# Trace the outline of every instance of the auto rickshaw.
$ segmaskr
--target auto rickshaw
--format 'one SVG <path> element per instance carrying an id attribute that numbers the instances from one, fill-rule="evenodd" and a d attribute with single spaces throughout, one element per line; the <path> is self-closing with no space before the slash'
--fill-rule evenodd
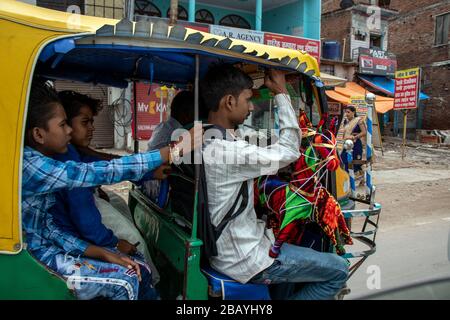
<path id="1" fill-rule="evenodd" d="M 312 117 L 327 112 L 327 105 L 316 60 L 304 52 L 274 47 L 221 37 L 181 26 L 170 26 L 163 20 L 155 22 L 141 21 L 137 23 L 126 20 L 115 20 L 71 14 L 37 7 L 14 1 L 7 0 L 0 3 L 0 59 L 2 74 L 0 81 L 0 106 L 2 113 L 0 120 L 0 139 L 2 144 L 0 162 L 3 179 L 0 192 L 0 299 L 75 299 L 73 293 L 67 286 L 64 278 L 49 269 L 33 258 L 27 250 L 21 227 L 21 182 L 23 139 L 28 100 L 32 78 L 37 74 L 52 80 L 61 79 L 126 88 L 129 83 L 143 82 L 165 84 L 182 88 L 189 85 L 195 87 L 196 105 L 196 117 L 198 118 L 198 81 L 211 62 L 222 61 L 241 64 L 253 70 L 252 77 L 258 78 L 258 68 L 276 68 L 287 71 L 297 76 L 303 86 L 299 91 L 308 97 L 305 107 Z M 196 205 L 193 209 L 193 222 L 165 208 L 160 208 L 136 187 L 130 189 L 129 202 L 135 224 L 146 240 L 162 277 L 159 287 L 163 299 L 208 299 L 208 281 L 201 269 L 200 260 L 202 241 L 198 238 Z M 353 211 L 355 203 L 349 198 L 348 174 L 340 168 L 336 173 L 330 175 L 330 190 L 344 209 L 346 217 L 361 216 L 367 220 L 379 214 L 381 207 L 374 203 L 374 192 L 369 202 L 370 209 Z M 376 234 L 377 223 L 365 222 L 374 226 L 373 231 L 366 231 L 353 235 L 371 247 L 368 251 L 347 256 L 350 258 L 364 258 L 375 251 L 375 243 L 366 236 Z M 198 190 L 198 174 L 193 187 Z M 181 220 L 188 229 L 179 225 Z"/>

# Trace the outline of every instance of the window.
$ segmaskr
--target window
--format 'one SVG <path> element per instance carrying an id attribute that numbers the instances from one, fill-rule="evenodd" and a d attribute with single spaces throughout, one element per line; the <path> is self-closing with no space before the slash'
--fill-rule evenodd
<path id="1" fill-rule="evenodd" d="M 84 14 L 84 0 L 37 0 L 36 3 L 37 6 L 55 10 L 63 11 L 67 12 L 69 7 L 73 5 L 78 6 L 81 14 Z"/>
<path id="2" fill-rule="evenodd" d="M 383 8 L 389 9 L 390 5 L 390 2 L 392 1 L 388 0 L 379 0 L 378 3 L 379 6 Z"/>
<path id="3" fill-rule="evenodd" d="M 136 15 L 153 16 L 160 17 L 162 16 L 161 11 L 150 1 L 152 0 L 135 0 L 135 6 L 134 10 Z"/>
<path id="4" fill-rule="evenodd" d="M 237 15 L 228 15 L 226 16 L 220 20 L 219 25 L 248 29 L 251 29 L 251 27 L 249 23 L 243 18 Z"/>
<path id="5" fill-rule="evenodd" d="M 195 19 L 196 22 L 210 24 L 214 24 L 214 18 L 211 12 L 205 9 L 201 9 L 196 12 Z"/>
<path id="6" fill-rule="evenodd" d="M 370 34 L 370 48 L 381 49 L 382 49 L 382 36 L 380 35 L 374 34 Z"/>
<path id="7" fill-rule="evenodd" d="M 450 17 L 450 13 L 445 13 L 447 14 L 441 15 L 436 17 L 435 36 L 435 45 L 445 45 L 449 43 L 449 39 Z"/>
<path id="8" fill-rule="evenodd" d="M 356 30 L 354 33 L 354 36 L 355 40 L 360 41 L 366 41 L 366 37 L 367 35 L 366 33 L 360 30 Z"/>
<path id="9" fill-rule="evenodd" d="M 101 17 L 117 19 L 123 19 L 123 6 L 124 4 L 122 0 L 85 0 L 85 9 L 86 15 Z"/>
<path id="10" fill-rule="evenodd" d="M 188 14 L 187 10 L 183 7 L 179 5 L 178 8 L 178 15 L 177 19 L 187 21 L 188 19 Z M 170 18 L 170 7 L 167 12 L 167 17 Z"/>

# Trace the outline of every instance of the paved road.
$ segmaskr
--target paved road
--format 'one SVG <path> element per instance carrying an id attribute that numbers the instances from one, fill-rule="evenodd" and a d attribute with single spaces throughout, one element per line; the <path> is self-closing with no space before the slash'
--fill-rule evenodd
<path id="1" fill-rule="evenodd" d="M 378 291 L 437 278 L 450 277 L 450 264 L 448 255 L 450 224 L 450 171 L 426 168 L 408 168 L 391 171 L 387 170 L 375 172 L 377 179 L 377 201 L 383 205 L 380 221 L 380 227 L 377 237 L 377 252 L 368 259 L 349 281 L 349 285 L 352 291 L 346 299 L 355 299 Z M 374 276 L 379 272 L 380 276 L 379 283 Z M 380 289 L 373 288 L 379 285 Z"/>

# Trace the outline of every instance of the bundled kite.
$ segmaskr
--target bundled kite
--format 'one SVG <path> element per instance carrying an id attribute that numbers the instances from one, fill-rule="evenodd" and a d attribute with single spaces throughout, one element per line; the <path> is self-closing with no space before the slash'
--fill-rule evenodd
<path id="1" fill-rule="evenodd" d="M 316 222 L 328 237 L 336 249 L 337 254 L 345 254 L 344 245 L 353 243 L 339 204 L 321 183 L 322 178 L 330 171 L 336 171 L 340 164 L 336 149 L 336 138 L 330 131 L 322 129 L 326 115 L 321 120 L 316 131 L 306 115 L 302 110 L 299 117 L 299 125 L 302 131 L 302 138 L 301 156 L 292 166 L 293 171 L 286 181 L 277 176 L 268 176 L 259 178 L 255 182 L 255 203 L 263 207 L 267 212 L 267 218 L 268 228 L 272 228 L 276 239 L 269 253 L 272 258 L 278 256 L 281 246 L 285 242 L 298 245 L 301 240 L 305 224 L 309 222 Z"/>

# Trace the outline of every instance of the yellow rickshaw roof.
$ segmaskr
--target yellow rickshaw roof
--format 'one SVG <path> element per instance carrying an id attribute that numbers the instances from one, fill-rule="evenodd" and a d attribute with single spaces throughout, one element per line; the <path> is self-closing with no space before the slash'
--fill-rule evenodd
<path id="1" fill-rule="evenodd" d="M 303 51 L 281 48 L 236 39 L 232 39 L 180 26 L 173 27 L 169 25 L 165 30 L 166 34 L 155 35 L 156 25 L 167 23 L 163 20 L 156 23 L 143 22 L 131 23 L 131 33 L 126 36 L 129 40 L 136 40 L 150 42 L 155 46 L 162 45 L 161 40 L 165 41 L 164 45 L 179 50 L 185 49 L 192 50 L 194 45 L 202 53 L 204 52 L 217 55 L 221 55 L 265 65 L 293 70 L 312 76 L 320 77 L 320 73 L 317 61 L 311 56 Z M 35 28 L 56 31 L 67 34 L 94 33 L 106 25 L 112 26 L 113 30 L 111 36 L 116 37 L 120 36 L 116 26 L 120 20 L 79 15 L 38 7 L 15 1 L 5 0 L 0 3 L 0 18 L 28 25 Z M 150 32 L 142 38 L 142 25 L 149 25 Z M 174 32 L 179 35 L 173 37 Z M 179 31 L 184 28 L 185 32 Z M 183 38 L 178 37 L 182 34 Z"/>

